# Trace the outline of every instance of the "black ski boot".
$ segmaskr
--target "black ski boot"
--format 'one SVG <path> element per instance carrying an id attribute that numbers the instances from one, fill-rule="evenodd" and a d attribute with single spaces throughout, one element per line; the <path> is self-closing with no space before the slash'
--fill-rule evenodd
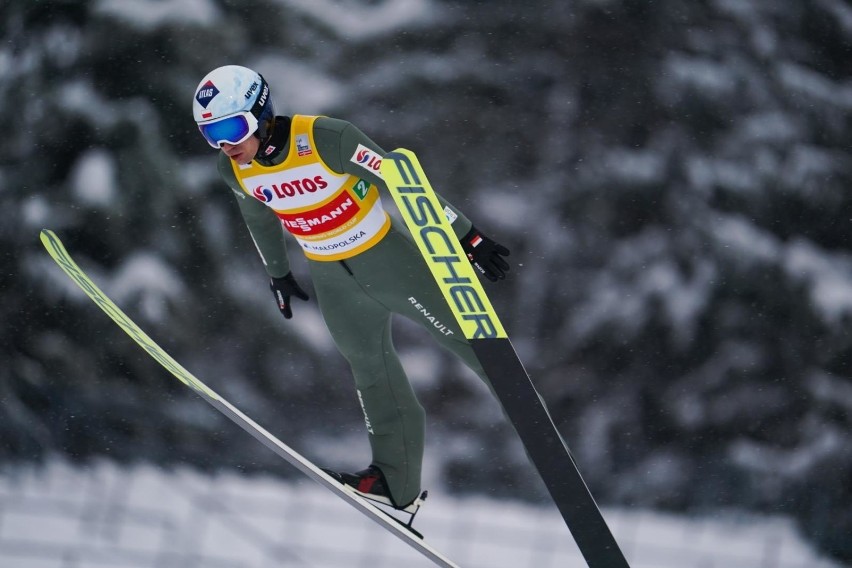
<path id="1" fill-rule="evenodd" d="M 427 495 L 425 491 L 417 498 L 407 504 L 400 505 L 391 497 L 383 472 L 377 467 L 371 464 L 367 469 L 354 473 L 336 472 L 323 468 L 325 472 L 338 481 L 354 489 L 356 493 L 369 500 L 389 506 L 397 510 L 403 511 L 413 516 L 422 504 Z"/>

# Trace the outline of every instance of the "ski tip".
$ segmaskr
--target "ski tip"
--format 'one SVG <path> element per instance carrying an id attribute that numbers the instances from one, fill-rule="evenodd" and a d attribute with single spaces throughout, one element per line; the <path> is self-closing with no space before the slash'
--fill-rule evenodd
<path id="1" fill-rule="evenodd" d="M 51 230 L 47 229 L 41 229 L 40 234 L 40 240 L 45 244 L 51 239 L 55 239 L 56 237 L 55 233 Z"/>

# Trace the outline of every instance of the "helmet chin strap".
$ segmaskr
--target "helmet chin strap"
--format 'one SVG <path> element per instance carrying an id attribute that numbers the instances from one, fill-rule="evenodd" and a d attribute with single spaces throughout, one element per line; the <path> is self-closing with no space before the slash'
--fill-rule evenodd
<path id="1" fill-rule="evenodd" d="M 278 155 L 285 149 L 289 137 L 290 125 L 290 118 L 285 116 L 276 116 L 271 122 L 269 130 L 269 134 L 266 139 L 262 139 L 255 157 L 255 159 L 264 164 L 271 164 Z"/>

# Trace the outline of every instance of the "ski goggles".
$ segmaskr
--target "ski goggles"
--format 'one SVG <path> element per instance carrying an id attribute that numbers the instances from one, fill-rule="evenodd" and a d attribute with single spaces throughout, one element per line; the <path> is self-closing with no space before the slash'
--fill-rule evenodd
<path id="1" fill-rule="evenodd" d="M 258 129 L 258 122 L 256 117 L 249 111 L 243 111 L 237 114 L 229 116 L 213 122 L 198 125 L 200 132 L 211 147 L 219 149 L 222 143 L 227 143 L 233 145 L 237 145 L 248 139 Z"/>

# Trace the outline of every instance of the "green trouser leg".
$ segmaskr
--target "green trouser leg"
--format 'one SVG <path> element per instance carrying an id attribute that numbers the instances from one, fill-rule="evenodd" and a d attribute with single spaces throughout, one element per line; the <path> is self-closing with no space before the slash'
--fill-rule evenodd
<path id="1" fill-rule="evenodd" d="M 391 334 L 391 318 L 395 312 L 423 325 L 440 344 L 458 356 L 487 383 L 483 370 L 460 330 L 429 270 L 415 246 L 403 232 L 393 229 L 380 243 L 367 251 L 344 262 L 310 262 L 311 273 L 321 312 L 338 349 L 350 364 L 367 425 L 372 453 L 372 463 L 381 468 L 388 482 L 390 492 L 397 504 L 406 505 L 419 495 L 425 431 L 425 414 L 413 391 L 393 345 Z"/>

